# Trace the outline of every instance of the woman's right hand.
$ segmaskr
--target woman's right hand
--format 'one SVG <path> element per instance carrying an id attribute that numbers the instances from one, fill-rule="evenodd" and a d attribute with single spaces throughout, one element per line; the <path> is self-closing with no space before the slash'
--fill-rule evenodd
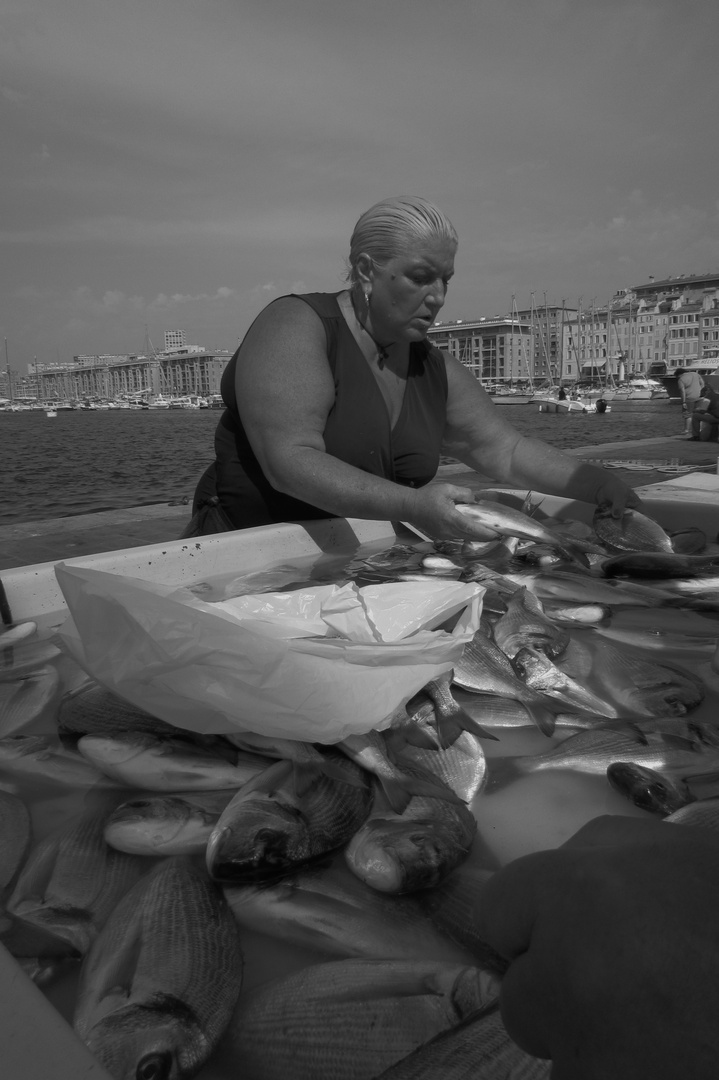
<path id="1" fill-rule="evenodd" d="M 486 541 L 496 538 L 497 533 L 474 523 L 467 517 L 456 510 L 456 504 L 471 504 L 476 501 L 474 492 L 469 488 L 449 484 L 437 483 L 412 491 L 414 497 L 407 520 L 434 539 L 465 539 L 475 541 Z"/>

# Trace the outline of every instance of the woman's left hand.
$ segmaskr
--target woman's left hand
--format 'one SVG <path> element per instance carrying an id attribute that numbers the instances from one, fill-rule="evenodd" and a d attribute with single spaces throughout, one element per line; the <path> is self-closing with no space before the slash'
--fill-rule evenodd
<path id="1" fill-rule="evenodd" d="M 641 509 L 641 501 L 632 488 L 619 478 L 608 472 L 595 491 L 594 500 L 598 506 L 610 505 L 613 517 L 620 518 L 625 509 Z"/>

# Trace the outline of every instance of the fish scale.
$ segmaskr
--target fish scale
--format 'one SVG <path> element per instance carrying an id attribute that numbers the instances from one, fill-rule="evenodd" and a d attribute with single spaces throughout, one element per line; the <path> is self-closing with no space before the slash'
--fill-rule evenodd
<path id="1" fill-rule="evenodd" d="M 242 1061 L 242 1080 L 361 1080 L 370 1080 L 431 1036 L 454 1025 L 465 1016 L 496 998 L 495 979 L 475 967 L 436 961 L 348 960 L 314 965 L 288 977 L 265 984 L 239 1003 L 229 1034 L 236 1060 Z"/>
<path id="2" fill-rule="evenodd" d="M 194 1076 L 215 1047 L 230 1020 L 242 983 L 243 958 L 236 925 L 222 895 L 205 874 L 183 859 L 168 859 L 143 878 L 117 905 L 83 965 L 74 1019 L 75 1031 L 113 1076 L 125 1080 L 141 1075 L 142 1062 L 159 1047 L 178 1063 L 178 1072 L 156 1074 L 183 1077 Z"/>

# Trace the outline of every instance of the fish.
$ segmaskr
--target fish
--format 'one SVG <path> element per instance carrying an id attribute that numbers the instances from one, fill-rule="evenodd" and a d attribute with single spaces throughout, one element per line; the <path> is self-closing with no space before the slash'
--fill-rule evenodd
<path id="1" fill-rule="evenodd" d="M 596 603 L 613 608 L 617 606 L 654 607 L 674 601 L 675 597 L 669 592 L 633 582 L 616 582 L 570 571 L 552 569 L 551 572 L 508 572 L 504 575 L 507 581 L 517 586 L 525 586 L 543 601 L 552 600 L 583 604 Z"/>
<path id="2" fill-rule="evenodd" d="M 596 535 L 604 546 L 611 552 L 673 552 L 671 538 L 658 522 L 637 510 L 625 508 L 620 518 L 614 517 L 610 505 L 596 507 L 593 518 L 593 525 Z"/>
<path id="3" fill-rule="evenodd" d="M 390 805 L 395 812 L 400 813 L 405 809 L 413 795 L 424 794 L 452 798 L 452 792 L 448 792 L 445 784 L 436 784 L 432 779 L 404 773 L 399 765 L 389 758 L 385 741 L 379 732 L 371 731 L 364 734 L 352 734 L 334 745 L 364 769 L 373 774 L 378 781 Z"/>
<path id="4" fill-rule="evenodd" d="M 686 783 L 680 779 L 675 781 L 654 769 L 631 762 L 611 762 L 607 768 L 607 780 L 612 788 L 627 798 L 638 808 L 667 817 L 694 800 Z"/>
<path id="5" fill-rule="evenodd" d="M 490 694 L 515 700 L 524 705 L 533 723 L 546 735 L 551 735 L 555 726 L 555 713 L 560 710 L 545 697 L 528 687 L 518 676 L 509 659 L 494 642 L 477 633 L 465 647 L 461 658 L 454 663 L 453 682 L 463 689 L 482 694 Z"/>
<path id="6" fill-rule="evenodd" d="M 577 680 L 591 682 L 602 689 L 602 695 L 616 707 L 615 715 L 634 715 L 639 717 L 682 716 L 700 704 L 705 697 L 703 681 L 691 671 L 673 663 L 659 662 L 626 649 L 619 648 L 601 635 L 588 641 L 575 638 L 562 661 L 563 668 Z"/>
<path id="7" fill-rule="evenodd" d="M 18 877 L 7 905 L 8 912 L 16 918 L 54 936 L 66 944 L 68 954 L 84 957 L 118 901 L 138 879 L 144 870 L 143 860 L 110 848 L 104 841 L 103 832 L 107 814 L 94 809 L 79 816 L 57 831 L 43 838 L 32 850 Z"/>
<path id="8" fill-rule="evenodd" d="M 293 765 L 293 785 L 298 796 L 308 789 L 322 772 L 333 775 L 332 760 L 311 743 L 305 741 L 266 736 L 251 732 L 232 732 L 226 734 L 225 738 L 238 749 L 263 756 L 271 759 L 292 761 Z M 337 778 L 344 779 L 344 775 L 339 771 L 335 773 Z"/>
<path id="9" fill-rule="evenodd" d="M 423 572 L 430 575 L 434 575 L 451 578 L 458 578 L 462 572 L 463 566 L 457 563 L 450 558 L 446 556 L 438 554 L 428 554 L 421 557 L 420 562 L 420 566 Z"/>
<path id="10" fill-rule="evenodd" d="M 436 729 L 441 748 L 445 748 L 454 742 L 460 731 L 465 730 L 479 738 L 494 740 L 497 738 L 481 726 L 461 707 L 451 693 L 451 685 L 454 677 L 453 672 L 445 673 L 430 681 L 423 688 L 424 693 L 431 699 L 435 709 Z"/>
<path id="11" fill-rule="evenodd" d="M 588 551 L 602 553 L 597 544 L 579 537 L 558 536 L 536 519 L 521 511 L 503 504 L 486 500 L 479 500 L 471 504 L 457 504 L 455 509 L 469 520 L 472 527 L 478 528 L 490 533 L 543 543 L 561 551 L 569 560 L 575 560 Z"/>
<path id="12" fill-rule="evenodd" d="M 0 739 L 0 780 L 4 786 L 30 779 L 35 784 L 61 787 L 71 789 L 101 787 L 114 787 L 118 785 L 77 752 L 68 749 L 55 739 L 37 735 L 15 735 Z"/>
<path id="13" fill-rule="evenodd" d="M 0 790 L 0 893 L 8 886 L 14 877 L 26 854 L 31 840 L 31 825 L 30 814 L 24 801 L 13 794 Z"/>
<path id="14" fill-rule="evenodd" d="M 125 731 L 109 735 L 84 735 L 78 740 L 77 749 L 89 761 L 111 778 L 127 786 L 154 791 L 215 790 L 238 787 L 267 768 L 268 760 L 257 755 L 244 754 L 237 750 L 234 765 L 223 756 L 198 746 L 190 745 L 183 739 L 167 738 L 144 732 Z"/>
<path id="15" fill-rule="evenodd" d="M 438 732 L 435 706 L 431 699 L 426 700 L 407 717 L 407 722 L 383 730 L 382 735 L 390 755 L 400 766 L 409 765 L 439 778 L 442 783 L 467 804 L 481 791 L 486 773 L 486 760 L 481 741 L 468 731 L 461 730 L 450 746 L 442 747 Z M 415 737 L 418 729 L 426 736 L 426 742 Z M 526 723 L 530 719 L 525 713 Z"/>
<path id="16" fill-rule="evenodd" d="M 18 623 L 14 623 L 4 626 L 0 633 L 0 651 L 16 645 L 28 638 L 36 634 L 38 628 L 36 622 L 29 620 Z"/>
<path id="17" fill-rule="evenodd" d="M 368 774 L 348 758 L 336 751 L 327 750 L 336 769 L 342 770 L 346 777 L 345 783 L 322 773 L 301 796 L 297 796 L 292 786 L 292 764 L 284 761 L 275 762 L 259 775 L 242 786 L 223 811 L 209 839 L 206 852 L 207 868 L 213 879 L 224 882 L 252 882 L 277 878 L 321 857 L 344 845 L 366 819 L 372 804 L 372 788 Z"/>
<path id="18" fill-rule="evenodd" d="M 479 864 L 474 858 L 463 863 L 436 888 L 416 894 L 419 905 L 437 928 L 470 953 L 475 963 L 484 969 L 491 970 L 503 976 L 509 964 L 483 938 L 477 929 L 477 919 L 481 904 L 482 891 L 493 876 L 494 871 Z"/>
<path id="19" fill-rule="evenodd" d="M 695 827 L 710 828 L 719 831 L 719 797 L 703 798 L 688 802 L 670 813 L 664 820 L 668 823 L 680 825 L 689 825 Z"/>
<path id="20" fill-rule="evenodd" d="M 184 1080 L 197 1074 L 213 1052 L 230 1022 L 242 986 L 244 961 L 237 926 L 220 891 L 198 867 L 179 857 L 165 860 L 138 882 L 116 906 L 82 965 L 73 1022 L 75 1032 L 115 1080 Z"/>
<path id="21" fill-rule="evenodd" d="M 281 979 L 266 982 L 241 999 L 227 1035 L 233 1059 L 242 1062 L 242 1080 L 285 1080 L 289 1077 L 336 1080 L 340 1077 L 375 1077 L 433 1035 L 456 1025 L 465 1016 L 497 998 L 497 979 L 475 967 L 450 962 L 347 959 L 316 964 Z"/>
<path id="22" fill-rule="evenodd" d="M 510 758 L 492 758 L 489 764 L 488 790 L 521 776 L 540 771 L 563 769 L 590 775 L 605 776 L 609 766 L 615 763 L 630 763 L 664 773 L 669 770 L 683 776 L 693 773 L 703 773 L 719 766 L 719 748 L 703 746 L 699 741 L 689 742 L 683 740 L 678 746 L 676 739 L 661 733 L 622 731 L 602 727 L 580 731 L 571 735 L 547 752 Z"/>
<path id="23" fill-rule="evenodd" d="M 19 677 L 15 680 L 0 682 L 0 734 L 2 738 L 23 732 L 27 733 L 41 722 L 57 694 L 61 682 L 57 668 L 47 666 Z"/>
<path id="24" fill-rule="evenodd" d="M 690 528 L 673 532 L 670 535 L 673 550 L 679 554 L 691 554 L 698 553 L 706 549 L 707 541 L 707 536 L 702 530 L 696 527 L 690 527 Z"/>
<path id="25" fill-rule="evenodd" d="M 473 813 L 462 803 L 451 803 L 445 799 L 414 796 L 401 816 L 393 812 L 379 791 L 371 811 L 364 823 L 352 836 L 345 849 L 345 858 L 350 870 L 369 886 L 382 892 L 407 893 L 434 887 L 468 856 L 477 827 Z"/>
<path id="26" fill-rule="evenodd" d="M 551 661 L 548 656 L 527 648 L 521 648 L 513 658 L 513 664 L 528 687 L 537 692 L 553 698 L 568 710 L 593 713 L 609 717 L 618 715 L 617 709 L 610 701 L 594 692 Z"/>
<path id="27" fill-rule="evenodd" d="M 127 800 L 112 811 L 105 824 L 104 835 L 106 843 L 118 851 L 147 856 L 204 854 L 211 833 L 222 811 L 235 793 L 235 789 L 220 791 L 179 793 Z"/>
<path id="28" fill-rule="evenodd" d="M 525 588 L 521 588 L 509 600 L 506 613 L 498 619 L 493 628 L 494 641 L 511 660 L 523 647 L 543 651 L 549 658 L 555 658 L 564 652 L 569 642 L 569 633 L 546 617 L 540 600 Z"/>
<path id="29" fill-rule="evenodd" d="M 62 697 L 58 710 L 58 731 L 64 737 L 78 737 L 88 734 L 111 734 L 124 731 L 135 731 L 171 737 L 185 735 L 182 730 L 152 715 L 114 694 L 98 683 L 89 682 Z"/>
<path id="30" fill-rule="evenodd" d="M 602 574 L 607 577 L 629 577 L 645 579 L 704 578 L 713 573 L 715 577 L 719 571 L 719 555 L 693 555 L 662 551 L 648 551 L 622 553 L 605 560 L 601 566 Z M 667 583 L 664 588 L 672 588 Z"/>
<path id="31" fill-rule="evenodd" d="M 545 615 L 559 625 L 570 626 L 599 626 L 605 623 L 612 615 L 612 610 L 608 605 L 599 603 L 566 603 L 546 599 L 542 602 Z"/>
<path id="32" fill-rule="evenodd" d="M 468 964 L 474 963 L 470 952 L 437 930 L 415 896 L 390 896 L 371 889 L 351 873 L 339 857 L 327 865 L 307 867 L 276 882 L 225 886 L 224 892 L 231 910 L 242 929 L 271 936 L 292 945 L 342 958 L 359 957 L 381 959 L 426 960 L 448 960 Z"/>
<path id="33" fill-rule="evenodd" d="M 31 638 L 26 639 L 19 643 L 0 650 L 0 683 L 9 680 L 14 680 L 27 674 L 31 673 L 55 660 L 62 655 L 61 650 L 50 640 Z"/>
<path id="34" fill-rule="evenodd" d="M 549 1080 L 553 1062 L 527 1054 L 511 1039 L 502 1021 L 498 1005 L 493 1003 L 467 1016 L 453 1027 L 428 1040 L 400 1061 L 385 1070 L 374 1080 L 475 1080 Z"/>
<path id="35" fill-rule="evenodd" d="M 626 608 L 614 611 L 610 620 L 597 626 L 598 633 L 614 641 L 639 647 L 644 650 L 666 649 L 668 657 L 679 651 L 697 652 L 714 650 L 719 640 L 719 621 L 697 612 L 676 608 L 661 608 L 653 610 L 650 621 L 645 611 Z"/>

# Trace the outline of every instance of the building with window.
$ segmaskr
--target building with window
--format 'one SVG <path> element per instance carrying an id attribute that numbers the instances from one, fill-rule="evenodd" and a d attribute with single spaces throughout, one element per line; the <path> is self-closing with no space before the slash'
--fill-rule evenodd
<path id="1" fill-rule="evenodd" d="M 435 324 L 429 331 L 428 338 L 432 345 L 451 354 L 462 363 L 486 386 L 510 383 L 531 381 L 532 375 L 533 340 L 532 329 L 528 322 L 518 317 L 507 316 Z"/>
<path id="2" fill-rule="evenodd" d="M 184 331 L 180 330 L 166 330 L 164 333 L 164 352 L 173 352 L 186 346 L 186 335 Z"/>

